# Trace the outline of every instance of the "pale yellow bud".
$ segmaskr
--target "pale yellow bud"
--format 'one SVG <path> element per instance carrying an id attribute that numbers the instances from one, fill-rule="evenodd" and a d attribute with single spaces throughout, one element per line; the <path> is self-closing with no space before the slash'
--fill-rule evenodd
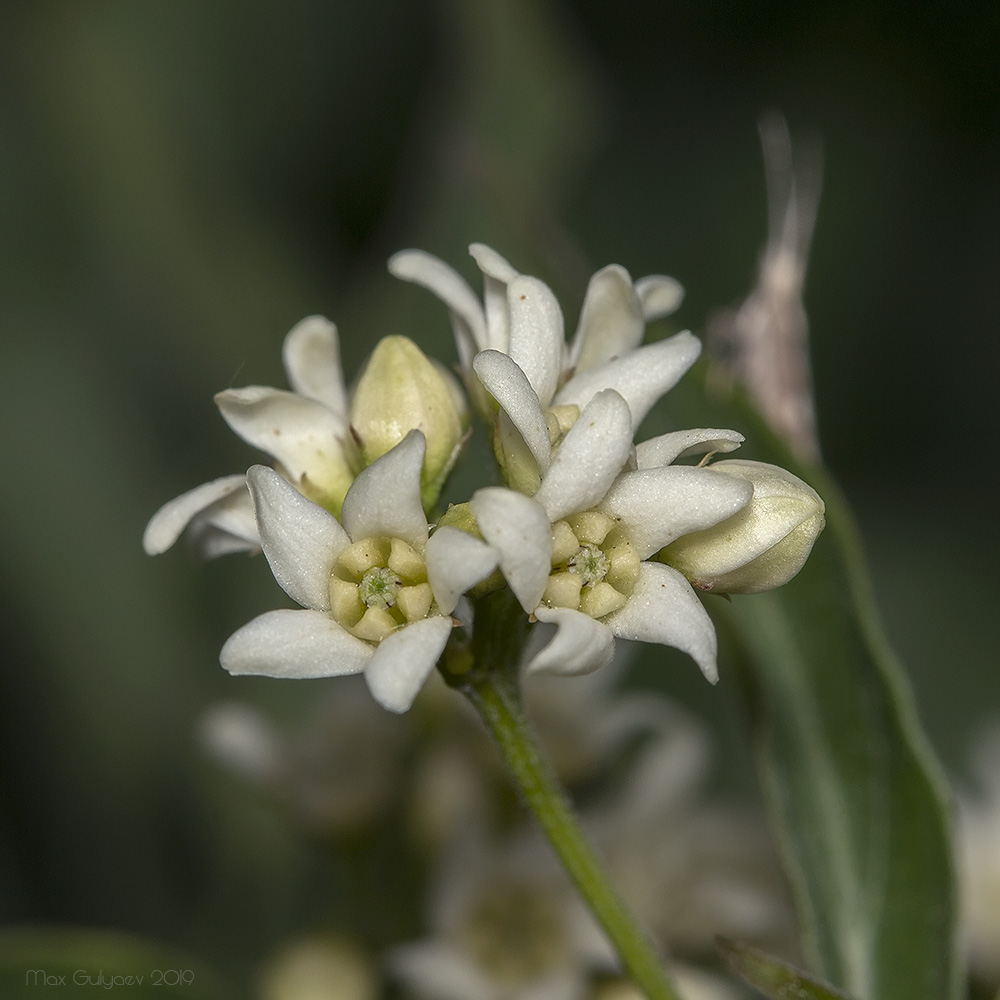
<path id="1" fill-rule="evenodd" d="M 350 419 L 364 467 L 369 465 L 401 442 L 411 430 L 420 429 L 427 443 L 421 478 L 421 496 L 425 509 L 430 509 L 436 502 L 446 478 L 457 458 L 464 440 L 468 416 L 465 400 L 455 380 L 442 368 L 427 358 L 412 340 L 401 336 L 388 336 L 379 341 L 360 376 L 351 401 Z"/>
<path id="2" fill-rule="evenodd" d="M 725 460 L 710 464 L 713 471 L 747 480 L 753 484 L 753 497 L 743 509 L 711 528 L 683 536 L 659 552 L 657 558 L 680 571 L 699 589 L 732 594 L 757 593 L 775 588 L 787 582 L 801 569 L 825 523 L 823 501 L 811 487 L 788 471 L 773 465 L 745 460 Z"/>

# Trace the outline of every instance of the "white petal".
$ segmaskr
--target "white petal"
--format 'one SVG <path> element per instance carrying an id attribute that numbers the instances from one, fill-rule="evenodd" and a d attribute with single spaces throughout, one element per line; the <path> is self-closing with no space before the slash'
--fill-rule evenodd
<path id="1" fill-rule="evenodd" d="M 682 456 L 715 452 L 727 453 L 736 449 L 745 439 L 743 435 L 733 430 L 708 428 L 704 429 L 699 428 L 668 433 L 646 441 L 636 445 L 636 457 L 638 469 L 642 469 L 668 465 Z"/>
<path id="2" fill-rule="evenodd" d="M 528 663 L 527 670 L 533 673 L 547 673 L 571 675 L 590 673 L 608 664 L 614 655 L 614 635 L 604 624 L 581 612 L 566 608 L 548 608 L 540 605 L 534 612 L 539 621 L 558 625 L 556 636 Z"/>
<path id="3" fill-rule="evenodd" d="M 415 283 L 429 290 L 440 298 L 449 309 L 462 367 L 467 369 L 474 354 L 487 347 L 486 323 L 483 309 L 471 287 L 455 270 L 438 258 L 421 250 L 404 250 L 393 255 L 388 262 L 388 269 L 395 277 Z"/>
<path id="4" fill-rule="evenodd" d="M 555 404 L 574 404 L 583 408 L 599 390 L 613 387 L 627 400 L 632 414 L 633 430 L 637 427 L 658 399 L 677 383 L 698 357 L 702 345 L 691 333 L 685 331 L 666 340 L 640 347 L 589 371 L 574 376 L 555 396 Z"/>
<path id="5" fill-rule="evenodd" d="M 679 308 L 684 296 L 683 286 L 674 278 L 663 275 L 649 275 L 635 281 L 635 290 L 641 302 L 646 323 L 672 314 Z"/>
<path id="6" fill-rule="evenodd" d="M 394 948 L 388 953 L 387 962 L 389 967 L 413 992 L 415 996 L 445 1000 L 500 1000 L 500 988 L 483 972 L 482 968 L 463 951 L 452 945 L 435 939 L 422 943 Z"/>
<path id="7" fill-rule="evenodd" d="M 255 552 L 261 549 L 253 502 L 248 489 L 239 489 L 218 500 L 193 518 L 188 529 L 188 534 L 195 549 L 206 559 L 212 559 L 222 555 L 237 552 Z"/>
<path id="8" fill-rule="evenodd" d="M 287 334 L 283 346 L 283 362 L 290 385 L 295 392 L 318 401 L 340 416 L 345 417 L 347 413 L 347 399 L 342 368 L 337 330 L 334 324 L 322 316 L 311 316 L 302 320 Z"/>
<path id="9" fill-rule="evenodd" d="M 645 325 L 641 302 L 633 287 L 629 272 L 619 265 L 609 265 L 593 275 L 589 282 L 571 352 L 572 363 L 577 372 L 586 371 L 637 347 L 642 341 Z"/>
<path id="10" fill-rule="evenodd" d="M 399 713 L 408 710 L 424 682 L 433 669 L 447 642 L 453 626 L 450 617 L 436 616 L 403 627 L 382 641 L 376 649 L 365 670 L 365 677 L 373 697 L 386 709 Z"/>
<path id="11" fill-rule="evenodd" d="M 217 394 L 215 400 L 224 418 L 231 428 L 246 441 L 278 459 L 296 482 L 306 473 L 316 482 L 326 479 L 321 470 L 334 465 L 338 470 L 344 463 L 342 441 L 348 432 L 346 421 L 320 402 L 295 393 L 261 386 L 250 386 L 246 388 L 227 390 Z"/>
<path id="12" fill-rule="evenodd" d="M 223 646 L 220 656 L 221 665 L 232 675 L 257 675 L 277 678 L 300 679 L 347 675 L 361 672 L 373 654 L 373 647 L 350 634 L 324 613 L 311 610 L 278 609 L 259 616 L 233 634 Z"/>
<path id="13" fill-rule="evenodd" d="M 223 477 L 199 486 L 164 504 L 153 516 L 146 527 L 143 537 L 143 548 L 148 555 L 161 554 L 172 546 L 190 522 L 207 508 L 237 491 L 245 490 L 245 476 L 241 474 Z"/>
<path id="14" fill-rule="evenodd" d="M 602 620 L 617 637 L 667 645 L 688 653 L 696 662 L 706 678 L 713 684 L 718 678 L 716 662 L 717 642 L 714 627 L 706 611 L 685 578 L 676 570 L 658 563 L 643 563 L 633 592 L 625 606 Z"/>
<path id="15" fill-rule="evenodd" d="M 527 276 L 519 276 L 507 286 L 507 296 L 510 315 L 510 339 L 508 353 L 526 375 L 542 406 L 548 406 L 553 398 L 563 368 L 564 326 L 560 307 L 552 291 L 541 280 Z"/>
<path id="16" fill-rule="evenodd" d="M 489 246 L 478 242 L 470 244 L 469 252 L 484 275 L 495 279 L 507 285 L 519 276 L 519 272 L 500 254 Z"/>
<path id="17" fill-rule="evenodd" d="M 623 398 L 614 390 L 606 390 L 596 394 L 566 435 L 555 454 L 534 498 L 544 506 L 551 521 L 555 522 L 572 513 L 590 509 L 602 499 L 628 459 L 632 441 L 630 411 Z"/>
<path id="18" fill-rule="evenodd" d="M 551 446 L 546 420 L 537 395 L 521 368 L 508 356 L 498 351 L 491 350 L 480 353 L 473 362 L 473 368 L 483 384 L 507 414 L 524 439 L 541 472 L 548 468 L 551 451 Z"/>
<path id="19" fill-rule="evenodd" d="M 473 242 L 468 249 L 483 274 L 484 286 L 484 300 L 487 334 L 484 349 L 494 349 L 507 354 L 509 347 L 510 319 L 507 298 L 507 285 L 517 277 L 519 273 L 509 262 L 493 249 L 483 244 Z"/>
<path id="20" fill-rule="evenodd" d="M 601 511 L 621 520 L 641 559 L 645 559 L 680 536 L 718 523 L 744 507 L 753 495 L 753 487 L 745 480 L 704 469 L 687 466 L 667 466 L 622 473 L 614 483 L 599 506 Z"/>
<path id="21" fill-rule="evenodd" d="M 256 465 L 247 472 L 247 480 L 255 507 L 262 548 L 276 580 L 286 593 L 304 607 L 327 612 L 330 608 L 330 576 L 337 557 L 350 541 L 343 527 L 330 513 L 306 498 L 270 467 Z"/>
<path id="22" fill-rule="evenodd" d="M 500 553 L 500 569 L 522 607 L 530 614 L 537 607 L 545 588 L 551 569 L 551 525 L 543 507 L 531 498 L 502 487 L 489 487 L 476 492 L 471 501 L 471 506 L 484 539 Z"/>
<path id="23" fill-rule="evenodd" d="M 431 535 L 427 543 L 426 560 L 428 580 L 441 614 L 450 615 L 464 593 L 495 570 L 499 563 L 499 552 L 477 538 L 465 532 L 449 526 L 442 526 Z"/>
<path id="24" fill-rule="evenodd" d="M 382 535 L 401 538 L 422 551 L 427 541 L 428 529 L 420 498 L 420 479 L 426 442 L 421 431 L 411 430 L 401 442 L 362 471 L 355 480 L 345 498 L 342 511 L 342 522 L 352 540 L 357 541 L 370 536 Z"/>

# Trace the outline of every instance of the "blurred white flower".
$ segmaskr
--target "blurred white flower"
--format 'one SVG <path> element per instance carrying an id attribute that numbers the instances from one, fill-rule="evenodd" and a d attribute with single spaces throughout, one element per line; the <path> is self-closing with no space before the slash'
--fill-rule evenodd
<path id="1" fill-rule="evenodd" d="M 377 973 L 370 958 L 358 947 L 346 940 L 330 937 L 313 937 L 291 943 L 272 957 L 256 979 L 256 1000 L 371 1000 L 378 1000 L 380 993 Z"/>
<path id="2" fill-rule="evenodd" d="M 681 1000 L 743 1000 L 745 994 L 713 974 L 692 966 L 674 961 L 671 965 L 671 977 Z M 628 980 L 614 980 L 598 986 L 589 1000 L 647 1000 L 646 995 Z"/>
<path id="3" fill-rule="evenodd" d="M 368 694 L 362 677 L 344 678 L 333 697 L 324 698 L 294 727 L 277 727 L 261 711 L 247 704 L 228 702 L 211 707 L 199 721 L 199 742 L 214 758 L 289 809 L 292 815 L 309 830 L 330 835 L 361 831 L 385 815 L 400 789 L 405 749 L 413 732 L 383 712 Z"/>
<path id="4" fill-rule="evenodd" d="M 461 593 L 494 570 L 498 556 L 482 542 L 452 528 L 439 531 L 430 539 L 419 493 L 425 441 L 420 431 L 411 431 L 401 443 L 360 472 L 344 499 L 341 522 L 302 495 L 272 469 L 256 465 L 247 473 L 263 549 L 277 582 L 304 610 L 275 610 L 259 616 L 231 636 L 220 653 L 221 663 L 231 674 L 252 674 L 283 678 L 313 678 L 363 673 L 372 694 L 386 709 L 405 712 L 442 652 L 454 624 L 450 614 Z"/>
<path id="5" fill-rule="evenodd" d="M 612 970 L 618 965 L 612 949 L 551 853 L 534 832 L 500 843 L 490 843 L 471 826 L 461 841 L 449 850 L 431 892 L 429 916 L 431 935 L 423 941 L 393 949 L 387 956 L 387 967 L 419 998 L 431 1000 L 583 1000 L 594 972 Z"/>

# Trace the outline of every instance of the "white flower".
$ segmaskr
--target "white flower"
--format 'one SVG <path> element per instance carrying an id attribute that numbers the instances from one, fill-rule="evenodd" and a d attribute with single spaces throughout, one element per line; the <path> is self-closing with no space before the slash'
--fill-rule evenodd
<path id="1" fill-rule="evenodd" d="M 284 678 L 312 678 L 363 673 L 372 694 L 386 709 L 405 712 L 442 652 L 454 623 L 450 614 L 462 593 L 494 570 L 498 556 L 481 542 L 456 529 L 441 529 L 430 539 L 420 496 L 420 479 L 425 447 L 423 434 L 412 430 L 401 443 L 362 471 L 346 494 L 340 523 L 330 513 L 304 497 L 272 469 L 255 465 L 246 475 L 255 506 L 261 544 L 278 584 L 305 610 L 274 610 L 258 617 L 232 635 L 221 650 L 221 663 L 231 674 L 253 674 Z"/>
<path id="2" fill-rule="evenodd" d="M 342 498 L 353 478 L 347 397 L 341 365 L 336 327 L 323 317 L 313 316 L 300 321 L 287 335 L 283 346 L 283 363 L 293 392 L 261 386 L 227 390 L 214 397 L 225 420 L 240 437 L 273 457 L 280 472 L 303 492 L 320 501 L 327 495 Z M 200 551 L 209 558 L 234 551 L 256 551 L 260 546 L 251 497 L 243 474 L 224 477 L 191 490 L 164 505 L 150 520 L 143 538 L 144 549 L 150 555 L 163 553 L 173 545 L 186 528 Z"/>
<path id="3" fill-rule="evenodd" d="M 199 721 L 200 743 L 215 759 L 284 805 L 311 830 L 321 834 L 356 834 L 383 817 L 398 793 L 403 760 L 411 729 L 390 717 L 371 699 L 362 677 L 356 675 L 339 682 L 333 696 L 315 700 L 305 718 L 292 727 L 276 727 L 267 716 L 247 703 L 228 702 L 212 706 Z"/>
<path id="4" fill-rule="evenodd" d="M 613 970 L 618 964 L 604 936 L 543 843 L 533 834 L 492 845 L 473 827 L 449 850 L 432 891 L 430 922 L 433 937 L 391 950 L 388 956 L 389 967 L 417 997 L 434 1000 L 580 1000 L 587 995 L 593 973 Z"/>
<path id="5" fill-rule="evenodd" d="M 701 344 L 687 331 L 664 341 L 640 347 L 647 322 L 675 311 L 684 293 L 675 279 L 655 274 L 634 282 L 622 266 L 608 265 L 591 278 L 572 345 L 565 344 L 562 311 L 549 287 L 536 278 L 519 274 L 504 258 L 483 244 L 473 244 L 469 249 L 484 275 L 484 301 L 482 305 L 468 284 L 444 262 L 420 250 L 404 250 L 391 257 L 388 268 L 395 276 L 420 284 L 437 294 L 449 308 L 461 365 L 472 398 L 484 413 L 488 411 L 473 379 L 473 369 L 493 396 L 513 415 L 503 392 L 521 393 L 525 381 L 533 389 L 543 410 L 572 406 L 583 408 L 600 389 L 615 388 L 629 401 L 635 427 L 655 401 L 677 382 L 698 356 Z M 503 355 L 520 371 L 520 378 L 509 364 L 495 360 L 481 364 L 482 352 Z M 530 429 L 529 448 L 538 435 L 538 426 Z"/>
<path id="6" fill-rule="evenodd" d="M 412 428 L 423 431 L 428 446 L 422 473 L 423 501 L 429 509 L 434 503 L 464 441 L 467 406 L 455 379 L 404 337 L 387 337 L 378 342 L 351 395 L 345 389 L 335 325 L 316 315 L 297 324 L 284 339 L 283 360 L 292 392 L 265 386 L 251 386 L 219 392 L 214 398 L 225 420 L 240 437 L 274 458 L 276 470 L 304 495 L 337 515 L 356 473 L 399 443 Z M 143 537 L 147 554 L 158 554 L 169 548 L 187 527 L 206 556 L 260 548 L 253 507 L 243 476 L 229 476 L 199 487 L 166 504 L 152 518 Z"/>
<path id="7" fill-rule="evenodd" d="M 687 580 L 676 569 L 648 560 L 670 541 L 724 520 L 748 504 L 754 490 L 749 482 L 704 468 L 664 465 L 623 471 L 632 451 L 632 415 L 627 401 L 617 392 L 606 388 L 591 399 L 553 454 L 540 448 L 536 457 L 548 460 L 533 498 L 497 486 L 477 491 L 470 504 L 483 538 L 499 552 L 499 566 L 522 607 L 540 620 L 559 626 L 555 639 L 529 663 L 529 670 L 580 674 L 604 666 L 612 657 L 615 637 L 666 644 L 690 653 L 710 682 L 717 680 L 715 632 L 712 623 Z"/>

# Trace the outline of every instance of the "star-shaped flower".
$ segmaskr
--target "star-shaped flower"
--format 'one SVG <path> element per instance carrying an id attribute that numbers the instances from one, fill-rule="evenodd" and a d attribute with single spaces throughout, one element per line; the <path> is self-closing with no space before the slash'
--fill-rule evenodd
<path id="1" fill-rule="evenodd" d="M 379 342 L 351 394 L 345 389 L 336 327 L 326 319 L 314 315 L 294 326 L 283 343 L 283 361 L 292 391 L 254 385 L 220 392 L 214 398 L 225 420 L 238 435 L 273 458 L 276 470 L 303 494 L 337 515 L 356 473 L 400 442 L 410 429 L 422 429 L 428 445 L 422 472 L 422 496 L 426 508 L 432 507 L 464 441 L 466 404 L 456 381 L 442 367 L 427 359 L 413 342 L 403 337 L 385 337 Z M 253 507 L 243 476 L 228 476 L 199 487 L 167 503 L 151 518 L 143 542 L 149 555 L 169 549 L 186 527 L 206 556 L 260 548 Z"/>
<path id="2" fill-rule="evenodd" d="M 496 569 L 499 555 L 482 542 L 453 528 L 441 528 L 431 539 L 421 503 L 420 480 L 426 442 L 420 431 L 411 431 L 403 441 L 360 473 L 345 496 L 340 521 L 300 493 L 270 467 L 255 466 L 246 474 L 256 513 L 261 545 L 277 582 L 303 609 L 269 611 L 233 633 L 221 651 L 221 664 L 231 673 L 287 678 L 313 678 L 363 673 L 372 694 L 384 707 L 397 712 L 406 711 L 441 654 L 454 623 L 450 615 L 462 593 Z"/>
<path id="3" fill-rule="evenodd" d="M 312 316 L 301 321 L 286 336 L 283 347 L 283 362 L 292 391 L 260 386 L 224 390 L 214 398 L 226 422 L 241 438 L 272 456 L 283 475 L 303 492 L 318 500 L 331 495 L 342 499 L 353 478 L 347 394 L 340 362 L 339 343 L 336 326 L 321 316 Z M 197 547 L 208 558 L 236 551 L 257 551 L 261 546 L 245 474 L 226 476 L 189 491 L 164 505 L 150 520 L 142 540 L 147 554 L 159 554 L 171 547 L 186 529 Z"/>
<path id="4" fill-rule="evenodd" d="M 473 244 L 469 249 L 484 275 L 484 304 L 454 270 L 434 256 L 418 250 L 401 251 L 390 259 L 389 270 L 396 276 L 424 286 L 439 296 L 449 309 L 461 365 L 471 397 L 485 414 L 488 410 L 473 371 L 503 407 L 505 391 L 518 393 L 524 380 L 532 387 L 544 412 L 562 407 L 583 407 L 600 389 L 615 388 L 629 401 L 635 427 L 656 400 L 679 380 L 700 353 L 700 344 L 688 331 L 657 343 L 641 346 L 646 323 L 674 312 L 684 294 L 676 279 L 657 274 L 634 281 L 620 265 L 609 265 L 591 277 L 573 342 L 566 345 L 562 312 L 552 291 L 539 279 L 518 273 L 500 254 L 481 244 Z M 521 372 L 522 380 L 515 374 L 510 362 Z M 492 355 L 506 355 L 506 363 Z M 484 362 L 483 351 L 492 357 Z"/>
<path id="5" fill-rule="evenodd" d="M 555 638 L 531 662 L 528 669 L 561 673 L 584 673 L 610 662 L 616 637 L 671 645 L 690 654 L 711 682 L 717 680 L 715 629 L 687 579 L 678 571 L 649 558 L 680 536 L 715 525 L 743 508 L 754 494 L 750 482 L 702 468 L 661 463 L 626 469 L 632 450 L 632 415 L 625 399 L 613 389 L 604 389 L 588 403 L 553 454 L 540 449 L 537 457 L 549 459 L 533 497 L 500 487 L 482 489 L 473 496 L 471 508 L 483 538 L 499 552 L 499 566 L 522 607 L 538 619 L 559 626 Z M 643 449 L 647 458 L 671 458 L 707 439 L 733 445 L 725 437 L 733 432 L 711 431 L 689 433 Z"/>

